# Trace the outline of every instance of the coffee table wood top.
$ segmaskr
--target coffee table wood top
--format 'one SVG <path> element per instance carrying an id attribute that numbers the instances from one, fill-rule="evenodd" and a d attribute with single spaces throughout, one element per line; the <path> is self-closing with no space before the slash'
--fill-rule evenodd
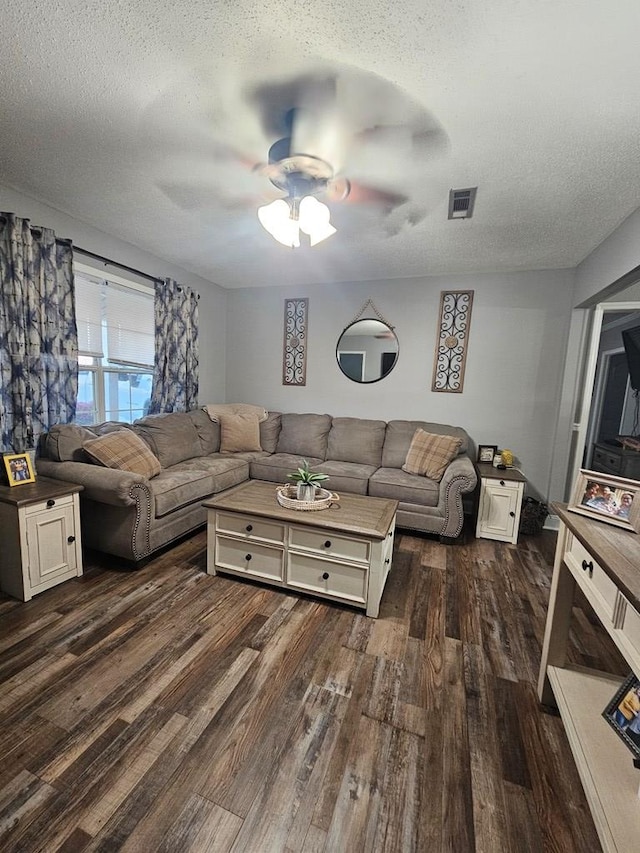
<path id="1" fill-rule="evenodd" d="M 339 504 L 335 504 L 326 509 L 317 511 L 305 511 L 289 509 L 282 506 L 277 501 L 276 490 L 280 484 L 263 481 L 252 480 L 242 484 L 218 497 L 202 502 L 205 508 L 237 512 L 313 527 L 354 534 L 375 539 L 385 539 L 398 508 L 398 501 L 374 497 L 348 494 L 341 494 Z"/>

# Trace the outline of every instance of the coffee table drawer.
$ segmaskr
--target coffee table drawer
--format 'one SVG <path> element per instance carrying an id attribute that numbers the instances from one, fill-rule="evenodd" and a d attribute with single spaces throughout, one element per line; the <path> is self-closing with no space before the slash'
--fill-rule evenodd
<path id="1" fill-rule="evenodd" d="M 218 531 L 244 537 L 248 540 L 257 540 L 281 545 L 284 544 L 285 526 L 281 524 L 265 520 L 255 516 L 244 516 L 240 514 L 217 512 L 216 527 Z"/>
<path id="2" fill-rule="evenodd" d="M 250 542 L 246 542 L 217 535 L 216 540 L 215 565 L 216 569 L 224 570 L 226 569 L 257 577 L 281 582 L 283 578 L 284 552 L 281 548 L 270 547 Z"/>
<path id="3" fill-rule="evenodd" d="M 292 526 L 289 530 L 289 544 L 290 548 L 312 552 L 324 556 L 368 564 L 370 559 L 370 543 L 364 540 L 347 538 L 335 534 L 331 531 L 322 531 Z"/>
<path id="4" fill-rule="evenodd" d="M 336 563 L 332 563 L 301 554 L 289 552 L 289 561 L 287 581 L 287 586 L 306 591 L 334 596 L 343 600 L 361 603 L 366 603 L 368 579 L 368 569 Z"/>

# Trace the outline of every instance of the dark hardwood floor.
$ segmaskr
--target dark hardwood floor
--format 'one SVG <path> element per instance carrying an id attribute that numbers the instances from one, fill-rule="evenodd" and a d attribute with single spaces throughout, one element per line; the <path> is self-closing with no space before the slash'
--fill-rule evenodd
<path id="1" fill-rule="evenodd" d="M 204 572 L 206 537 L 203 531 L 134 572 L 114 571 L 107 558 L 89 558 L 84 577 L 49 590 L 25 604 L 0 596 L 0 851 L 22 853 L 87 851 L 304 853 L 519 851 L 600 851 L 600 847 L 561 721 L 539 707 L 535 690 L 551 572 L 555 534 L 521 538 L 518 547 L 467 537 L 467 545 L 450 546 L 400 533 L 379 619 L 369 619 L 360 611 Z M 590 613 L 576 602 L 571 649 L 572 660 L 626 674 L 627 669 Z"/>

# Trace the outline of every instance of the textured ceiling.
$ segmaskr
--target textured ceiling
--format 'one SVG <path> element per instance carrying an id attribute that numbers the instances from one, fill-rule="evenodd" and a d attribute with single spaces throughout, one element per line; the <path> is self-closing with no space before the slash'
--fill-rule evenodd
<path id="1" fill-rule="evenodd" d="M 467 0 L 326 2 L 213 0 L 111 0 L 4 0 L 0 35 L 4 69 L 0 81 L 0 181 L 96 227 L 226 287 L 394 278 L 479 271 L 526 270 L 575 266 L 640 204 L 640 50 L 640 4 L 635 0 Z M 266 160 L 268 146 L 279 134 L 265 135 L 244 96 L 260 84 L 272 84 L 318 68 L 337 67 L 382 81 L 384 98 L 363 95 L 364 110 L 378 124 L 400 104 L 412 104 L 438 128 L 445 142 L 427 156 L 413 157 L 402 139 L 352 152 L 345 160 L 353 175 L 388 189 L 398 188 L 409 200 L 389 214 L 376 205 L 332 204 L 338 234 L 315 248 L 287 249 L 274 242 L 257 222 L 255 200 L 269 182 L 238 163 L 238 154 L 249 163 Z M 479 186 L 474 218 L 467 221 L 447 221 L 448 189 Z"/>

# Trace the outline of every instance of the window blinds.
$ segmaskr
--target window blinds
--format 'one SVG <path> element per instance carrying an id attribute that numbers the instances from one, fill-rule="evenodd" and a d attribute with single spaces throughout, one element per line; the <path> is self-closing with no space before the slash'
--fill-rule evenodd
<path id="1" fill-rule="evenodd" d="M 105 358 L 110 363 L 152 368 L 154 361 L 154 292 L 145 292 L 103 280 L 92 279 L 88 276 L 75 274 L 77 331 L 79 354 Z"/>
<path id="2" fill-rule="evenodd" d="M 114 284 L 108 283 L 106 287 L 106 300 L 105 311 L 107 331 L 108 362 L 152 367 L 154 363 L 154 303 L 153 294 L 149 295 Z"/>
<path id="3" fill-rule="evenodd" d="M 102 283 L 77 274 L 74 275 L 75 281 L 76 318 L 78 339 L 78 354 L 95 357 L 103 357 L 102 332 Z"/>

